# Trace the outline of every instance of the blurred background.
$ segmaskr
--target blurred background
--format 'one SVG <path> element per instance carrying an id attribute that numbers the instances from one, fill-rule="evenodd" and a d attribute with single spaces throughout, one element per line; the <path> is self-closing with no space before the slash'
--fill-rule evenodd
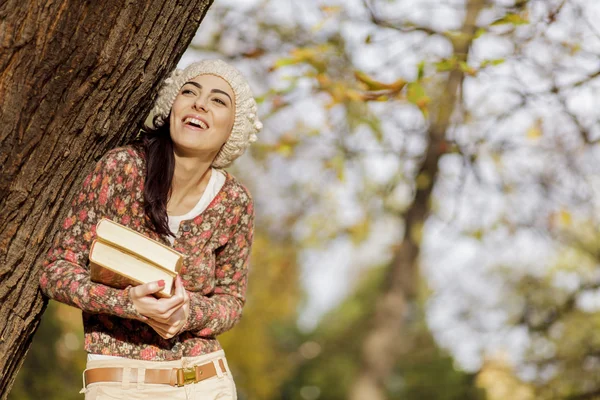
<path id="1" fill-rule="evenodd" d="M 593 0 L 262 0 L 217 0 L 210 9 L 180 66 L 201 58 L 222 58 L 239 67 L 251 80 L 265 127 L 256 143 L 230 170 L 253 192 L 257 216 L 247 303 L 241 323 L 220 338 L 232 367 L 241 400 L 434 399 L 600 399 L 600 257 L 599 208 L 600 2 Z M 80 311 L 51 301 L 9 399 L 80 399 L 81 373 L 85 365 Z"/>

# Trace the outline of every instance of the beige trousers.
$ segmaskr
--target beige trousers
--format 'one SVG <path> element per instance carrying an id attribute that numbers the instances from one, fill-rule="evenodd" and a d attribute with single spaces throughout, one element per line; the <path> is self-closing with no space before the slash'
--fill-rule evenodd
<path id="1" fill-rule="evenodd" d="M 126 381 L 120 382 L 100 382 L 90 384 L 81 391 L 85 394 L 85 400 L 111 400 L 115 399 L 124 400 L 133 399 L 162 400 L 166 399 L 189 400 L 236 400 L 237 396 L 235 386 L 224 352 L 219 351 L 196 357 L 190 357 L 175 361 L 148 361 L 129 359 L 107 360 L 89 360 L 86 369 L 105 367 L 116 367 L 138 369 L 137 376 L 143 376 L 145 370 L 153 368 L 184 368 L 209 362 L 218 363 L 218 359 L 222 359 L 228 373 L 222 373 L 221 368 L 217 368 L 218 375 L 194 384 L 186 385 L 182 387 L 173 387 L 169 385 L 161 384 L 131 383 Z"/>

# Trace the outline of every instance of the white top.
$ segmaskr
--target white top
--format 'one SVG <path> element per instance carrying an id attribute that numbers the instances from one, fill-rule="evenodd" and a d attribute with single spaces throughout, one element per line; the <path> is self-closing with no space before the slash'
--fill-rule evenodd
<path id="1" fill-rule="evenodd" d="M 208 206 L 220 191 L 226 181 L 226 177 L 223 171 L 213 168 L 211 174 L 208 184 L 197 204 L 186 214 L 179 216 L 168 216 L 168 222 L 169 228 L 174 235 L 177 235 L 180 223 L 185 220 L 190 220 L 201 214 Z M 116 356 L 112 356 L 88 353 L 87 360 L 95 360 L 118 359 L 123 357 Z M 176 239 L 173 236 L 167 236 L 172 245 Z"/>
<path id="2" fill-rule="evenodd" d="M 186 214 L 179 216 L 168 216 L 168 224 L 171 231 L 174 235 L 177 235 L 180 223 L 185 220 L 190 220 L 201 214 L 207 207 L 221 189 L 225 182 L 226 178 L 224 172 L 213 168 L 212 171 L 211 176 L 204 192 L 196 205 Z M 175 239 L 174 237 L 168 236 L 169 241 L 173 244 Z"/>

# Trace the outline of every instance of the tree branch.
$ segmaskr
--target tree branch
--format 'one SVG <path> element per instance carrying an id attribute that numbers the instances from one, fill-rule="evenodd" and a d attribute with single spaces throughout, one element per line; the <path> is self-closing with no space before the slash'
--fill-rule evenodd
<path id="1" fill-rule="evenodd" d="M 371 5 L 370 5 L 368 0 L 362 0 L 363 4 L 365 8 L 369 14 L 369 18 L 372 23 L 380 27 L 391 29 L 404 33 L 419 32 L 423 32 L 429 35 L 435 35 L 440 33 L 430 28 L 421 26 L 412 26 L 408 27 L 395 24 L 380 17 L 377 14 Z"/>

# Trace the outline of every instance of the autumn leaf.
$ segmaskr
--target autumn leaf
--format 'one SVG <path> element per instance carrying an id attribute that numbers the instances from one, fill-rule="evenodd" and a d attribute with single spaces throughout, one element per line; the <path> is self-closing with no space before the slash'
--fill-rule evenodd
<path id="1" fill-rule="evenodd" d="M 277 144 L 274 146 L 274 150 L 278 153 L 287 158 L 291 157 L 293 154 L 295 149 L 300 141 L 298 137 L 294 134 L 289 132 L 282 135 L 279 140 Z"/>
<path id="2" fill-rule="evenodd" d="M 495 21 L 490 25 L 492 26 L 496 26 L 506 24 L 511 24 L 516 26 L 520 25 L 524 25 L 529 23 L 529 20 L 526 14 L 522 15 L 518 14 L 510 13 L 508 14 L 507 14 L 503 17 Z"/>
<path id="3" fill-rule="evenodd" d="M 297 64 L 299 62 L 295 59 L 289 58 L 281 58 L 276 61 L 271 69 L 272 70 L 286 66 L 293 65 Z"/>
<path id="4" fill-rule="evenodd" d="M 423 114 L 427 117 L 428 113 L 428 105 L 431 100 L 426 94 L 425 90 L 422 85 L 418 82 L 411 82 L 407 88 L 407 98 L 409 102 L 414 104 L 421 110 Z"/>
<path id="5" fill-rule="evenodd" d="M 450 71 L 455 69 L 457 65 L 457 61 L 455 57 L 450 57 L 452 58 L 444 59 L 434 64 L 435 67 L 438 72 L 445 72 Z"/>
<path id="6" fill-rule="evenodd" d="M 357 70 L 358 71 L 354 71 L 355 78 L 364 85 L 366 90 L 376 91 L 387 90 L 398 91 L 402 89 L 406 85 L 406 81 L 402 79 L 398 79 L 398 80 L 390 84 L 384 83 L 376 80 L 372 78 L 365 73 Z"/>
<path id="7" fill-rule="evenodd" d="M 572 223 L 572 216 L 570 212 L 568 210 L 562 209 L 558 213 L 557 212 L 556 219 L 559 225 L 564 226 L 570 226 Z"/>
<path id="8" fill-rule="evenodd" d="M 466 62 L 462 61 L 459 64 L 461 71 L 470 76 L 475 76 L 478 70 L 473 67 L 468 65 Z"/>
<path id="9" fill-rule="evenodd" d="M 325 88 L 331 85 L 331 79 L 327 75 L 323 73 L 320 73 L 316 75 L 316 79 L 319 84 L 322 88 Z"/>
<path id="10" fill-rule="evenodd" d="M 346 95 L 349 100 L 354 101 L 360 102 L 364 101 L 364 97 L 363 94 L 355 90 L 351 89 L 350 89 L 346 91 Z"/>
<path id="11" fill-rule="evenodd" d="M 527 130 L 526 135 L 526 137 L 530 140 L 537 140 L 542 137 L 543 133 L 543 131 L 542 120 L 538 118 L 531 127 Z"/>
<path id="12" fill-rule="evenodd" d="M 344 181 L 345 177 L 345 159 L 343 155 L 337 154 L 332 158 L 325 161 L 324 166 L 329 169 L 335 171 L 337 177 L 340 181 Z"/>
<path id="13" fill-rule="evenodd" d="M 470 236 L 474 238 L 479 241 L 483 240 L 484 234 L 483 230 L 479 229 L 478 229 L 471 232 L 470 231 Z"/>
<path id="14" fill-rule="evenodd" d="M 506 60 L 502 58 L 501 59 L 497 59 L 485 60 L 481 63 L 481 68 L 489 66 L 495 66 L 503 64 Z"/>
<path id="15" fill-rule="evenodd" d="M 342 11 L 342 7 L 340 6 L 324 6 L 326 5 L 320 7 L 320 9 L 321 11 L 327 14 L 337 14 L 341 12 Z"/>
<path id="16" fill-rule="evenodd" d="M 417 80 L 420 80 L 424 77 L 425 73 L 425 65 L 426 65 L 425 61 L 421 61 L 417 66 Z"/>
<path id="17" fill-rule="evenodd" d="M 242 55 L 246 58 L 258 58 L 264 55 L 265 55 L 266 51 L 265 49 L 257 47 L 249 51 L 243 52 Z"/>
<path id="18" fill-rule="evenodd" d="M 370 232 L 370 221 L 367 217 L 365 219 L 352 226 L 346 229 L 350 237 L 350 238 L 355 245 L 359 244 L 366 240 Z"/>
<path id="19" fill-rule="evenodd" d="M 484 34 L 488 32 L 487 31 L 485 28 L 478 28 L 476 32 L 475 31 L 474 39 L 478 39 L 480 37 Z"/>

